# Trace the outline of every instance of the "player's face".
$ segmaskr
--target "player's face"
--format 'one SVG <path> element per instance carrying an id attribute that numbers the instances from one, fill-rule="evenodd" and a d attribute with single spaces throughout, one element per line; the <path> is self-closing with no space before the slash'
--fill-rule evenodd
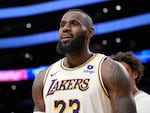
<path id="1" fill-rule="evenodd" d="M 64 15 L 60 23 L 59 36 L 60 34 L 60 40 L 57 45 L 57 51 L 62 54 L 66 54 L 69 53 L 69 54 L 79 51 L 84 47 L 85 47 L 85 42 L 87 35 L 87 28 L 82 14 L 74 11 L 70 12 L 69 12 Z"/>

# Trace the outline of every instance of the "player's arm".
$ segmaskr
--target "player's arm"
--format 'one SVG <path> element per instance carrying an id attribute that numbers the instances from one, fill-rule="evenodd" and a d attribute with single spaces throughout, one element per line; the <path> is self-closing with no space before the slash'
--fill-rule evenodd
<path id="1" fill-rule="evenodd" d="M 115 61 L 113 61 L 109 59 L 106 59 L 102 65 L 102 75 L 104 82 L 105 85 L 108 90 L 110 97 L 110 99 L 112 106 L 113 113 L 136 113 L 136 111 L 135 102 L 132 94 L 131 85 L 130 77 L 129 77 L 128 73 L 124 67 L 119 63 Z"/>
<path id="2" fill-rule="evenodd" d="M 44 76 L 46 72 L 46 69 L 40 72 L 39 73 L 34 80 L 32 87 L 32 96 L 34 104 L 34 108 L 33 113 L 44 113 L 45 112 L 45 108 L 43 96 L 43 82 Z"/>

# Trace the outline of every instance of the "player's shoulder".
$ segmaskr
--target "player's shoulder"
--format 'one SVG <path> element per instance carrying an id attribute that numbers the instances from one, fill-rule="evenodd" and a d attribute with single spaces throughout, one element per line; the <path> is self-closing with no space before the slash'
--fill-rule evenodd
<path id="1" fill-rule="evenodd" d="M 110 69 L 111 68 L 112 70 L 112 67 L 116 67 L 115 68 L 119 66 L 120 66 L 119 62 L 115 61 L 108 56 L 105 56 L 105 58 L 103 64 L 103 68 L 106 69 Z"/>
<path id="2" fill-rule="evenodd" d="M 35 80 L 33 81 L 39 81 L 37 82 L 42 81 L 43 81 L 45 75 L 48 69 L 49 68 L 46 68 L 40 71 L 39 72 L 35 77 Z"/>
<path id="3" fill-rule="evenodd" d="M 139 92 L 134 95 L 134 96 L 136 103 L 141 103 L 139 104 L 144 103 L 150 104 L 150 94 L 144 91 L 140 90 Z"/>
<path id="4" fill-rule="evenodd" d="M 144 97 L 150 100 L 150 94 L 144 91 L 139 91 L 139 94 L 138 92 L 137 96 L 140 95 L 142 97 Z"/>
<path id="5" fill-rule="evenodd" d="M 36 76 L 37 79 L 43 79 L 46 74 L 51 68 L 55 66 L 56 68 L 57 65 L 60 61 L 61 60 L 57 61 L 52 64 L 46 68 L 40 71 L 39 72 Z"/>
<path id="6" fill-rule="evenodd" d="M 120 63 L 108 57 L 109 58 L 105 59 L 103 63 L 101 68 L 102 70 L 102 74 L 101 74 L 103 78 L 105 84 L 109 84 L 108 81 L 111 81 L 113 85 L 114 84 L 118 84 L 118 85 L 120 84 L 125 85 L 123 84 L 128 84 L 130 80 L 128 73 L 124 66 Z"/>
<path id="7" fill-rule="evenodd" d="M 116 69 L 126 70 L 124 66 L 118 61 L 112 59 L 111 57 L 107 56 L 106 57 L 103 64 L 104 64 L 104 67 L 108 68 L 106 69 L 112 68 L 110 69 L 115 69 L 118 68 Z"/>
<path id="8" fill-rule="evenodd" d="M 45 75 L 46 71 L 47 73 L 48 68 L 48 67 L 40 71 L 39 72 L 37 75 L 37 76 L 41 76 Z"/>

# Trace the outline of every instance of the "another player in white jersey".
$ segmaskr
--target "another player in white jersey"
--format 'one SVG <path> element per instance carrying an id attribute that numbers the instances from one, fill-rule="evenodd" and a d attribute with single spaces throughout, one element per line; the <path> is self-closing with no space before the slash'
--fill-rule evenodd
<path id="1" fill-rule="evenodd" d="M 122 63 L 129 73 L 130 75 L 132 87 L 132 91 L 134 96 L 135 101 L 137 110 L 137 113 L 150 113 L 150 95 L 142 90 L 139 89 L 138 86 L 137 86 L 141 79 L 144 74 L 143 75 L 144 71 L 144 67 L 140 60 L 141 59 L 139 59 L 134 55 L 132 51 L 128 51 L 126 52 L 119 52 L 114 55 L 112 55 L 112 57 L 113 59 Z"/>
<path id="2" fill-rule="evenodd" d="M 134 100 L 132 95 L 131 88 L 131 83 L 129 75 L 125 68 L 117 62 L 112 60 L 106 56 L 102 54 L 94 53 L 89 50 L 89 46 L 90 40 L 94 34 L 93 22 L 90 16 L 83 11 L 79 9 L 71 9 L 64 14 L 61 20 L 60 25 L 59 33 L 60 37 L 60 41 L 58 43 L 56 48 L 59 54 L 66 56 L 53 64 L 48 68 L 40 72 L 36 77 L 34 81 L 32 89 L 32 93 L 34 104 L 34 113 L 136 113 L 136 109 Z"/>

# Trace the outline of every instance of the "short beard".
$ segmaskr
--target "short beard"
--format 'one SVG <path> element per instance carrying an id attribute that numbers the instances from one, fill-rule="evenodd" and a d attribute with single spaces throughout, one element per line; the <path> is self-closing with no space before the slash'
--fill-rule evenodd
<path id="1" fill-rule="evenodd" d="M 83 47 L 84 49 L 85 43 L 85 38 L 86 40 L 85 36 L 81 35 L 83 36 L 81 36 L 70 41 L 69 44 L 64 44 L 60 41 L 57 43 L 56 50 L 59 54 L 63 55 L 70 54 L 75 54 L 81 51 L 82 49 Z"/>

